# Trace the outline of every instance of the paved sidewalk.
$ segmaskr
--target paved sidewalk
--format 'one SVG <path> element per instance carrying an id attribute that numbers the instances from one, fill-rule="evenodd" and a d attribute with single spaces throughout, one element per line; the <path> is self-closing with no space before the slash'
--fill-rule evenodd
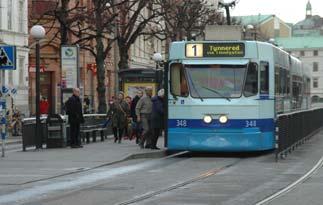
<path id="1" fill-rule="evenodd" d="M 30 149 L 25 152 L 21 151 L 10 151 L 6 153 L 6 157 L 2 158 L 0 156 L 0 185 L 17 185 L 50 178 L 57 176 L 105 165 L 116 162 L 133 158 L 138 158 L 161 157 L 165 155 L 165 150 L 140 149 L 138 145 L 135 144 L 135 140 L 125 140 L 120 144 L 114 143 L 112 139 L 109 139 L 103 142 L 100 142 L 85 144 L 83 148 L 70 148 L 44 149 L 37 151 Z M 158 145 L 161 149 L 163 147 L 164 139 L 159 137 Z"/>

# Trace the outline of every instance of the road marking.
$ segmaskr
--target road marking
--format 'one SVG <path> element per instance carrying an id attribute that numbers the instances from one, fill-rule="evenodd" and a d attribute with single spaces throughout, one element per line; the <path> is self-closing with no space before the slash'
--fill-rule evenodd
<path id="1" fill-rule="evenodd" d="M 323 155 L 321 158 L 313 168 L 300 178 L 296 181 L 283 189 L 270 196 L 255 204 L 256 205 L 262 205 L 270 202 L 282 196 L 287 193 L 293 189 L 299 184 L 303 182 L 309 178 L 318 170 L 322 167 L 323 163 Z"/>

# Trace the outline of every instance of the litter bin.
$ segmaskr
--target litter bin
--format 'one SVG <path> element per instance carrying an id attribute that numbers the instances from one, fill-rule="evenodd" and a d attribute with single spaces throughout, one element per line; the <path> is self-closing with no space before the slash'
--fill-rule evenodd
<path id="1" fill-rule="evenodd" d="M 47 123 L 47 148 L 61 148 L 66 147 L 67 138 L 66 131 L 66 119 L 64 116 L 57 114 L 52 114 L 48 116 L 46 121 Z"/>
<path id="2" fill-rule="evenodd" d="M 41 122 L 40 126 L 41 132 L 40 138 L 41 139 L 36 139 L 35 128 L 36 130 L 36 118 L 34 117 L 30 118 L 24 118 L 22 121 L 22 138 L 23 144 L 22 142 L 23 147 L 23 151 L 27 151 L 26 150 L 27 147 L 36 146 L 36 143 L 42 141 L 42 144 L 46 144 L 47 129 L 46 126 L 46 119 L 45 117 L 41 117 Z"/>

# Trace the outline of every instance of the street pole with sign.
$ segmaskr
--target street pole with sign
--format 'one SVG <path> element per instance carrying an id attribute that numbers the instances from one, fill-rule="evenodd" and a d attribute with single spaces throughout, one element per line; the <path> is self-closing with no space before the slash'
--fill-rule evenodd
<path id="1" fill-rule="evenodd" d="M 0 111 L 1 139 L 2 143 L 1 148 L 2 146 L 2 152 L 1 156 L 5 158 L 6 137 L 7 136 L 6 127 L 7 123 L 6 118 L 6 100 L 5 98 L 9 91 L 9 90 L 5 85 L 5 70 L 15 70 L 16 68 L 16 47 L 14 46 L 4 45 L 0 45 L 0 60 L 1 80 L 0 107 Z"/>
<path id="2" fill-rule="evenodd" d="M 61 113 L 63 113 L 63 107 L 64 103 L 72 93 L 73 88 L 80 87 L 80 81 L 79 60 L 79 46 L 77 45 L 62 45 L 61 48 L 61 101 Z M 81 91 L 83 94 L 83 89 Z"/>

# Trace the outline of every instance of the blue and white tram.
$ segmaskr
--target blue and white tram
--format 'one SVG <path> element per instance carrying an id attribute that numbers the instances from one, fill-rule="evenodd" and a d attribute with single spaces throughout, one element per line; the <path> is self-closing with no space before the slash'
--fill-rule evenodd
<path id="1" fill-rule="evenodd" d="M 167 146 L 169 150 L 212 151 L 252 151 L 269 150 L 275 148 L 275 119 L 278 114 L 308 108 L 309 104 L 309 79 L 304 73 L 302 64 L 298 59 L 291 56 L 286 52 L 269 43 L 253 41 L 208 42 L 182 41 L 172 43 L 169 54 L 168 85 L 168 113 Z"/>

